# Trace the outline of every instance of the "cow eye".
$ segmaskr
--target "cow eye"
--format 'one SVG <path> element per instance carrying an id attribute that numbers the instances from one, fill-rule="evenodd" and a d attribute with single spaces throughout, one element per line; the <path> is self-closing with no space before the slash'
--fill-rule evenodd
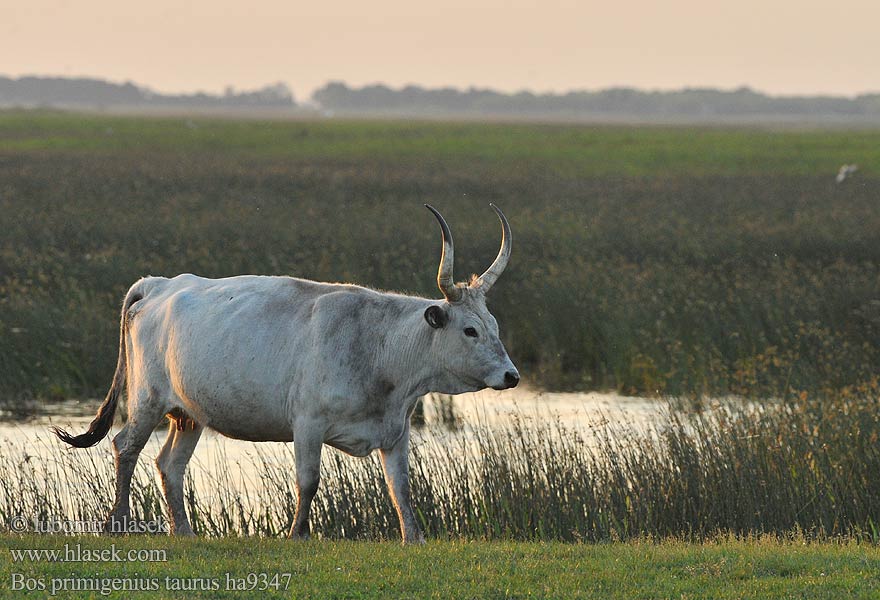
<path id="1" fill-rule="evenodd" d="M 476 338 L 478 335 L 476 330 L 472 327 L 468 327 L 464 329 L 465 336 L 472 337 Z"/>

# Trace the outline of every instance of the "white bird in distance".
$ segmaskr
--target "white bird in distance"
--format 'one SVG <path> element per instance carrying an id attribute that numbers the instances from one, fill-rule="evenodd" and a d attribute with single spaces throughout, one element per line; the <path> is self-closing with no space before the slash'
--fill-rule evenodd
<path id="1" fill-rule="evenodd" d="M 836 182 L 839 184 L 852 175 L 858 170 L 858 165 L 854 164 L 843 164 L 840 168 L 836 177 Z"/>

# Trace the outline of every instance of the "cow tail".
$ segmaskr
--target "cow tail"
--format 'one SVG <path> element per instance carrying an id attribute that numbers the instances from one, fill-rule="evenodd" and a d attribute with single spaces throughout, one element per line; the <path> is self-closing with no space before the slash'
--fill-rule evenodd
<path id="1" fill-rule="evenodd" d="M 120 336 L 118 357 L 116 369 L 112 383 L 105 399 L 88 429 L 85 433 L 74 436 L 63 429 L 54 426 L 51 430 L 60 440 L 74 447 L 83 448 L 95 445 L 107 435 L 113 423 L 118 401 L 125 384 L 127 367 L 126 333 L 128 311 L 135 303 L 143 299 L 144 295 L 145 280 L 143 278 L 130 288 L 125 297 L 122 308 L 120 322 Z"/>

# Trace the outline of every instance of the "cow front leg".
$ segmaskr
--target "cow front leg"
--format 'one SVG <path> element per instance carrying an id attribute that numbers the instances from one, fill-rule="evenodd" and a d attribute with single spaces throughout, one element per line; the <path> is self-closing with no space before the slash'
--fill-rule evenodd
<path id="1" fill-rule="evenodd" d="M 398 514 L 401 528 L 402 539 L 404 544 L 423 544 L 425 540 L 414 514 L 411 503 L 411 496 L 409 476 L 409 423 L 407 423 L 404 433 L 395 445 L 388 449 L 381 449 L 380 453 L 386 481 L 390 495 Z"/>
<path id="2" fill-rule="evenodd" d="M 294 445 L 296 468 L 297 506 L 294 521 L 289 536 L 294 539 L 310 539 L 309 513 L 312 501 L 317 492 L 320 480 L 320 465 L 323 440 L 310 431 L 294 431 Z"/>

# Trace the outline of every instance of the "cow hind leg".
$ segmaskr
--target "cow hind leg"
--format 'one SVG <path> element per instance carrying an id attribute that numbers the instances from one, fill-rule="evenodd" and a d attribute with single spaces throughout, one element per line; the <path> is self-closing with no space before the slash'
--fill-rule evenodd
<path id="1" fill-rule="evenodd" d="M 296 539 L 310 539 L 309 513 L 312 501 L 317 492 L 320 479 L 320 465 L 323 440 L 309 431 L 294 431 L 294 445 L 296 468 L 297 506 L 294 521 L 290 533 L 290 537 Z"/>
<path id="2" fill-rule="evenodd" d="M 169 419 L 169 432 L 165 443 L 156 459 L 156 463 L 162 482 L 171 522 L 171 533 L 175 535 L 190 536 L 194 534 L 185 510 L 184 493 L 184 480 L 185 470 L 199 440 L 203 427 L 191 419 L 184 417 L 178 417 Z"/>
<path id="3" fill-rule="evenodd" d="M 130 530 L 128 526 L 130 519 L 130 486 L 139 455 L 164 413 L 154 397 L 143 395 L 138 397 L 136 402 L 131 403 L 128 422 L 114 438 L 112 444 L 115 456 L 116 470 L 116 488 L 114 505 L 105 524 L 105 533 L 124 533 Z"/>

